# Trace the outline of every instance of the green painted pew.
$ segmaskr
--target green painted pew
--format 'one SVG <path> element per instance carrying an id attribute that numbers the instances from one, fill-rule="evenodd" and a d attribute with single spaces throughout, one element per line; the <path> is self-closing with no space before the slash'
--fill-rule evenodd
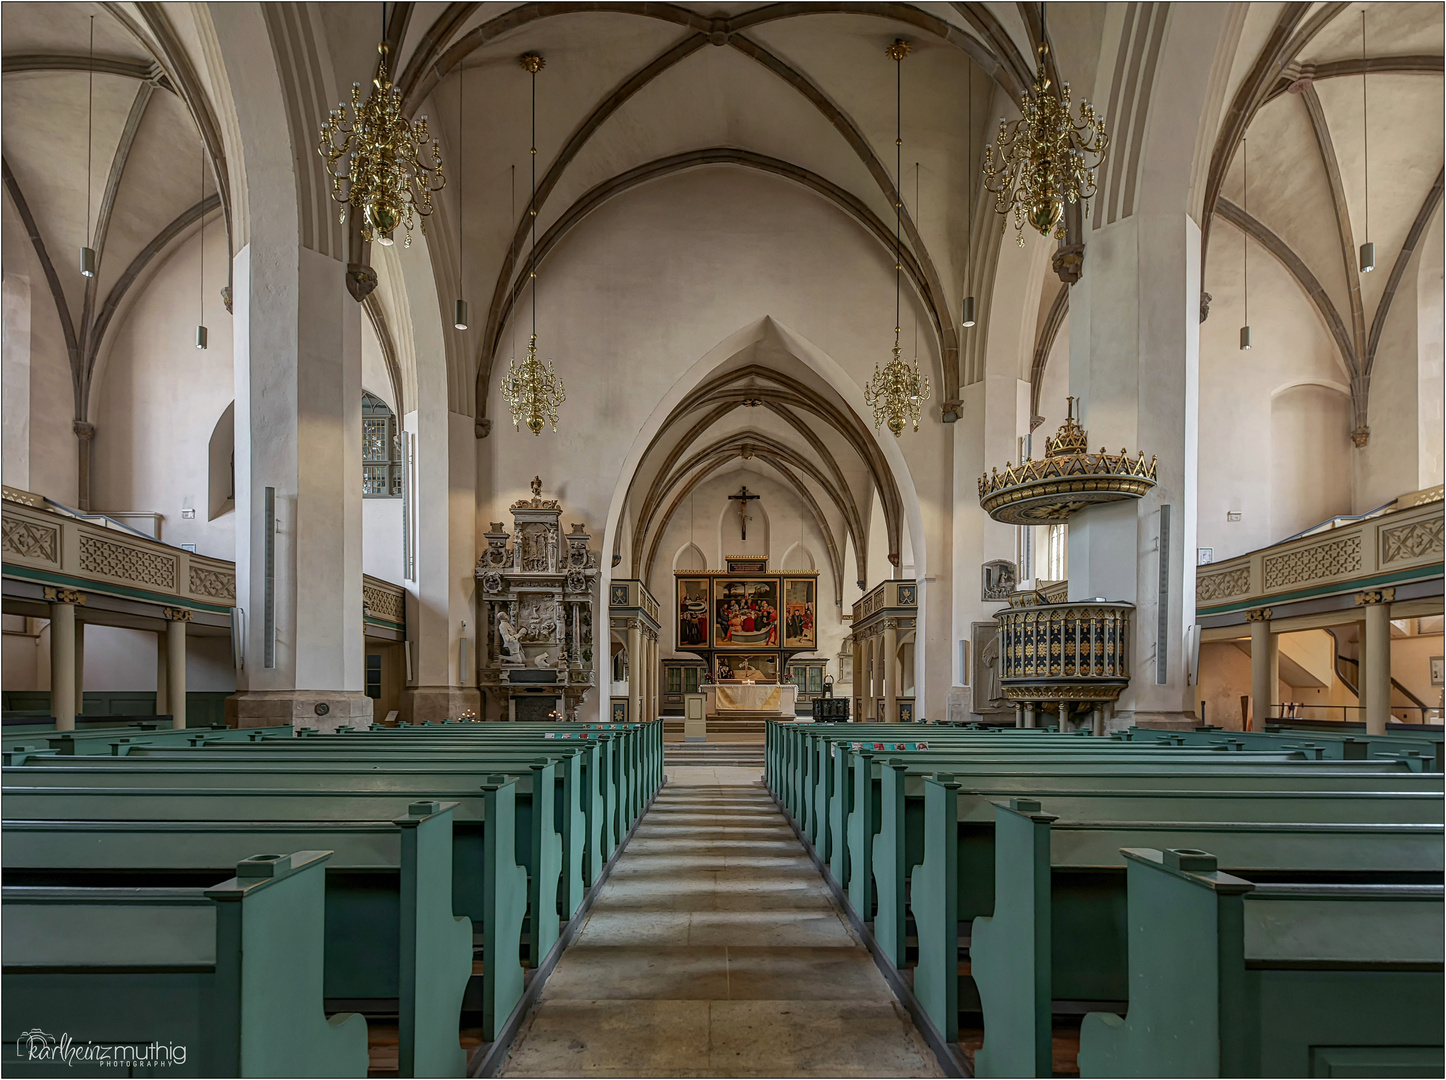
<path id="1" fill-rule="evenodd" d="M 538 760 L 533 752 L 509 747 L 478 747 L 417 749 L 416 743 L 373 749 L 344 741 L 318 747 L 312 739 L 257 744 L 236 744 L 191 750 L 138 746 L 129 748 L 126 758 L 138 765 L 188 763 L 209 772 L 219 768 L 229 774 L 234 766 L 262 766 L 277 762 L 289 776 L 366 767 L 357 786 L 370 786 L 381 775 L 389 777 L 405 771 L 407 785 L 420 788 L 428 784 L 416 774 L 431 774 L 444 767 L 447 771 L 437 776 L 436 782 L 448 788 L 460 786 L 463 777 L 497 771 L 533 770 Z M 580 908 L 587 888 L 600 874 L 603 866 L 598 761 L 607 744 L 585 743 L 544 744 L 560 757 L 560 768 L 554 768 L 553 828 L 561 839 L 561 882 L 557 891 L 559 917 L 565 922 Z M 517 844 L 527 854 L 529 870 L 542 844 L 551 843 L 533 829 L 529 802 L 525 798 L 519 812 Z M 55 768 L 63 762 L 28 759 L 27 764 Z"/>
<path id="2" fill-rule="evenodd" d="M 528 758 L 542 754 L 568 756 L 572 747 L 584 754 L 582 782 L 588 837 L 599 837 L 588 856 L 589 882 L 593 881 L 626 835 L 632 823 L 626 812 L 631 774 L 627 762 L 631 753 L 625 737 L 608 733 L 598 738 L 536 742 L 532 737 L 520 735 L 504 738 L 449 732 L 444 729 L 404 728 L 383 730 L 397 733 L 373 739 L 372 731 L 345 736 L 344 742 L 338 742 L 339 736 L 317 736 L 295 740 L 283 739 L 264 740 L 262 746 L 293 752 L 308 752 L 335 745 L 348 750 L 371 750 L 385 755 L 422 754 L 430 761 L 442 754 L 524 753 Z M 597 754 L 597 776 L 591 774 L 593 749 Z M 413 732 L 423 732 L 420 736 L 410 737 Z"/>
<path id="3" fill-rule="evenodd" d="M 490 1039 L 518 1002 L 524 989 L 521 936 L 528 896 L 526 871 L 515 851 L 515 791 L 528 778 L 489 776 L 479 790 L 437 795 L 438 800 L 457 802 L 452 814 L 452 911 L 466 916 L 481 929 L 483 954 L 482 1007 L 491 1029 L 483 1033 Z M 179 785 L 165 788 L 125 788 L 7 787 L 0 794 L 8 821 L 208 822 L 265 823 L 303 828 L 310 822 L 389 822 L 405 814 L 410 799 L 391 793 L 371 791 L 356 792 L 194 789 Z"/>
<path id="4" fill-rule="evenodd" d="M 35 757 L 25 765 L 3 769 L 5 788 L 102 788 L 140 791 L 171 787 L 196 797 L 227 791 L 359 794 L 370 791 L 403 802 L 431 798 L 479 803 L 480 785 L 487 774 L 477 767 L 434 765 L 417 766 L 324 760 L 283 762 L 171 761 L 134 757 L 80 759 Z M 490 768 L 517 772 L 513 843 L 527 875 L 528 963 L 535 968 L 546 957 L 560 935 L 559 895 L 562 888 L 563 842 L 555 820 L 555 758 L 530 759 L 524 754 L 509 759 L 503 754 L 487 758 Z M 565 820 L 581 848 L 581 813 L 572 811 Z M 203 808 L 191 816 L 207 821 L 212 816 Z"/>
<path id="5" fill-rule="evenodd" d="M 1443 986 L 1442 886 L 1321 885 L 1311 882 L 1258 883 L 1220 871 L 1213 853 L 1197 850 L 1127 849 L 1130 1010 L 1124 1019 L 1108 1012 L 1087 1014 L 1081 1029 L 1079 1063 L 1081 1077 L 1244 1076 L 1440 1077 L 1446 1068 L 1442 1045 Z"/>
<path id="6" fill-rule="evenodd" d="M 1142 765 L 1128 762 L 1099 766 L 1066 763 L 1047 766 L 1027 759 L 1011 765 L 985 766 L 967 763 L 968 775 L 959 778 L 968 791 L 1000 797 L 1062 795 L 1074 792 L 1181 791 L 1400 791 L 1439 796 L 1443 784 L 1440 775 L 1413 773 L 1396 763 L 1298 762 L 1283 768 L 1280 764 L 1256 764 L 1222 756 L 1219 762 L 1186 762 Z M 894 757 L 880 763 L 861 760 L 856 771 L 857 795 L 849 825 L 852 845 L 859 854 L 849 862 L 849 893 L 863 896 L 872 886 L 875 910 L 873 933 L 886 957 L 901 967 L 905 944 L 907 880 L 924 857 L 924 838 L 926 769 L 966 769 L 962 761 Z M 865 859 L 863 838 L 872 835 L 872 848 Z M 874 775 L 878 776 L 878 803 L 872 801 Z M 872 869 L 872 883 L 856 881 Z M 877 806 L 877 831 L 870 817 Z M 861 920 L 867 908 L 854 908 Z"/>
<path id="7" fill-rule="evenodd" d="M 167 1061 L 155 1074 L 181 1076 L 366 1076 L 368 1065 L 366 1021 L 353 1013 L 326 1018 L 322 1008 L 325 851 L 301 851 L 288 855 L 258 855 L 238 862 L 234 877 L 207 888 L 3 888 L 3 961 L 5 1068 L 8 1076 L 70 1074 L 50 1055 L 63 1035 L 77 1051 L 109 1053 L 107 1061 L 79 1060 L 82 1074 L 122 1073 L 110 1063 L 164 1047 Z"/>
<path id="8" fill-rule="evenodd" d="M 1049 800 L 1017 799 L 996 807 L 993 833 L 976 823 L 958 824 L 959 788 L 951 782 L 930 780 L 926 802 L 926 857 L 912 877 L 912 904 L 920 943 L 914 990 L 941 1032 L 954 1032 L 962 989 L 957 975 L 959 930 L 972 919 L 970 943 L 971 974 L 984 1014 L 985 1042 L 974 1061 L 977 1076 L 1050 1075 L 1053 1000 L 1126 1000 L 1125 905 L 1122 847 L 1151 843 L 1188 847 L 1208 845 L 1242 873 L 1310 872 L 1331 880 L 1407 879 L 1440 883 L 1443 867 L 1440 799 L 1434 822 L 1404 824 L 1390 820 L 1391 803 L 1359 798 L 1350 810 L 1342 810 L 1339 795 L 1279 800 L 1224 793 L 1142 799 L 1104 795 L 1093 799 Z"/>
<path id="9" fill-rule="evenodd" d="M 1307 745 L 1320 747 L 1327 758 L 1339 760 L 1366 760 L 1381 757 L 1420 758 L 1426 771 L 1442 771 L 1443 740 L 1440 734 L 1368 736 L 1363 732 L 1340 733 L 1282 728 L 1260 732 L 1237 732 L 1211 728 L 1201 728 L 1186 732 L 1162 731 L 1135 727 L 1111 736 L 1113 740 L 1136 743 L 1156 743 L 1187 746 L 1205 746 L 1229 743 L 1253 749 L 1274 746 L 1294 747 Z"/>
<path id="10" fill-rule="evenodd" d="M 428 801 L 410 804 L 406 816 L 391 822 L 124 822 L 120 821 L 6 822 L 3 832 L 3 860 L 7 883 L 95 888 L 164 875 L 175 885 L 246 857 L 234 853 L 302 846 L 333 851 L 326 868 L 324 989 L 326 1000 L 342 999 L 364 1012 L 397 1012 L 399 1027 L 399 1064 L 402 1077 L 465 1075 L 466 1057 L 457 1037 L 464 996 L 473 971 L 473 934 L 470 919 L 452 916 L 452 805 Z M 506 1016 L 485 1016 L 483 1028 L 496 1031 Z"/>

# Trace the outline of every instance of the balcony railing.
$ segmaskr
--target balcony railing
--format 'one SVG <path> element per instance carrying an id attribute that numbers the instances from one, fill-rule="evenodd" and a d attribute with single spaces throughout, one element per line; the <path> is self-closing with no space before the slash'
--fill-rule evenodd
<path id="1" fill-rule="evenodd" d="M 1198 569 L 1196 584 L 1197 615 L 1217 615 L 1270 603 L 1281 603 L 1440 576 L 1443 556 L 1443 514 L 1441 488 L 1397 500 L 1404 508 L 1359 520 L 1344 519 L 1339 527 L 1307 535 Z"/>
<path id="2" fill-rule="evenodd" d="M 223 611 L 235 605 L 236 581 L 234 563 L 207 557 L 162 543 L 105 516 L 79 514 L 39 496 L 8 487 L 4 489 L 3 558 L 5 575 L 66 587 L 83 588 L 129 598 Z"/>

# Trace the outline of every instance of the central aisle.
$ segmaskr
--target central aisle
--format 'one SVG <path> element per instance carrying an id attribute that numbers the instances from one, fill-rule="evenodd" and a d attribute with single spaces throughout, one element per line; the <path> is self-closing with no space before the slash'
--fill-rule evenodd
<path id="1" fill-rule="evenodd" d="M 670 766 L 668 780 L 612 872 L 577 939 L 563 954 L 531 1019 L 520 1032 L 502 1076 L 941 1076 L 936 1061 L 863 947 L 833 904 L 823 879 L 763 787 L 758 768 Z"/>

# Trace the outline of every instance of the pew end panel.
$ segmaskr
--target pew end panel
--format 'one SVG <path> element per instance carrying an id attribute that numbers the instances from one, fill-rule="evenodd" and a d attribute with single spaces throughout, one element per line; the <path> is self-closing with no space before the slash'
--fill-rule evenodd
<path id="1" fill-rule="evenodd" d="M 41 1030 L 91 1044 L 126 1044 L 132 1053 L 163 1042 L 172 1056 L 169 1075 L 304 1076 L 365 1076 L 368 1065 L 366 1021 L 356 1013 L 326 1017 L 323 1008 L 324 866 L 331 852 L 303 851 L 288 855 L 256 855 L 238 862 L 235 877 L 207 889 L 143 888 L 6 888 L 4 897 L 7 917 L 4 965 L 7 1047 L 18 1047 L 22 1031 Z M 51 1070 L 18 1060 L 6 1068 L 15 1075 L 42 1075 Z"/>
<path id="2" fill-rule="evenodd" d="M 458 1038 L 467 984 L 472 974 L 473 927 L 470 918 L 452 915 L 452 815 L 457 804 L 421 800 L 410 805 L 408 815 L 394 823 L 401 829 L 400 968 L 399 1071 L 403 1077 L 458 1077 L 466 1074 L 467 1055 Z"/>
<path id="3" fill-rule="evenodd" d="M 1442 1071 L 1442 886 L 1388 885 L 1257 884 L 1219 871 L 1215 857 L 1204 850 L 1126 848 L 1129 901 L 1130 1010 L 1127 1019 L 1108 1013 L 1090 1013 L 1081 1027 L 1080 1076 L 1205 1076 L 1272 1075 L 1440 1076 Z"/>

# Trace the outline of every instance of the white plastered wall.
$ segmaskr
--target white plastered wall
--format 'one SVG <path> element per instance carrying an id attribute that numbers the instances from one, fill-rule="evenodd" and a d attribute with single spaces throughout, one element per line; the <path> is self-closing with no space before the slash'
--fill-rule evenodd
<path id="1" fill-rule="evenodd" d="M 539 269 L 539 356 L 555 360 L 568 391 L 558 435 L 515 433 L 494 386 L 488 410 L 495 423 L 479 460 L 480 488 L 493 492 L 483 519 L 506 520 L 506 506 L 523 495 L 533 474 L 541 475 L 546 496 L 561 500 L 565 522 L 586 521 L 607 570 L 614 541 L 607 522 L 621 520 L 621 493 L 647 440 L 640 434 L 658 409 L 708 374 L 697 363 L 742 328 L 771 317 L 832 363 L 846 385 L 834 387 L 860 416 L 871 418 L 862 401 L 862 386 L 892 344 L 894 276 L 890 257 L 856 225 L 820 199 L 785 181 L 734 168 L 708 168 L 681 174 L 633 190 L 596 210 Z M 951 471 L 946 431 L 937 419 L 937 397 L 917 434 L 910 432 L 885 451 L 918 499 L 904 495 L 911 537 L 921 531 L 927 543 L 914 542 L 914 561 L 921 577 L 939 570 L 928 557 L 948 536 Z M 921 335 L 921 362 L 937 388 L 940 379 L 933 344 Z M 929 682 L 930 716 L 943 714 L 944 681 Z M 936 640 L 948 639 L 948 599 L 920 618 L 943 618 Z M 947 598 L 947 559 L 936 582 Z M 905 289 L 905 319 L 911 319 L 912 295 Z"/>

